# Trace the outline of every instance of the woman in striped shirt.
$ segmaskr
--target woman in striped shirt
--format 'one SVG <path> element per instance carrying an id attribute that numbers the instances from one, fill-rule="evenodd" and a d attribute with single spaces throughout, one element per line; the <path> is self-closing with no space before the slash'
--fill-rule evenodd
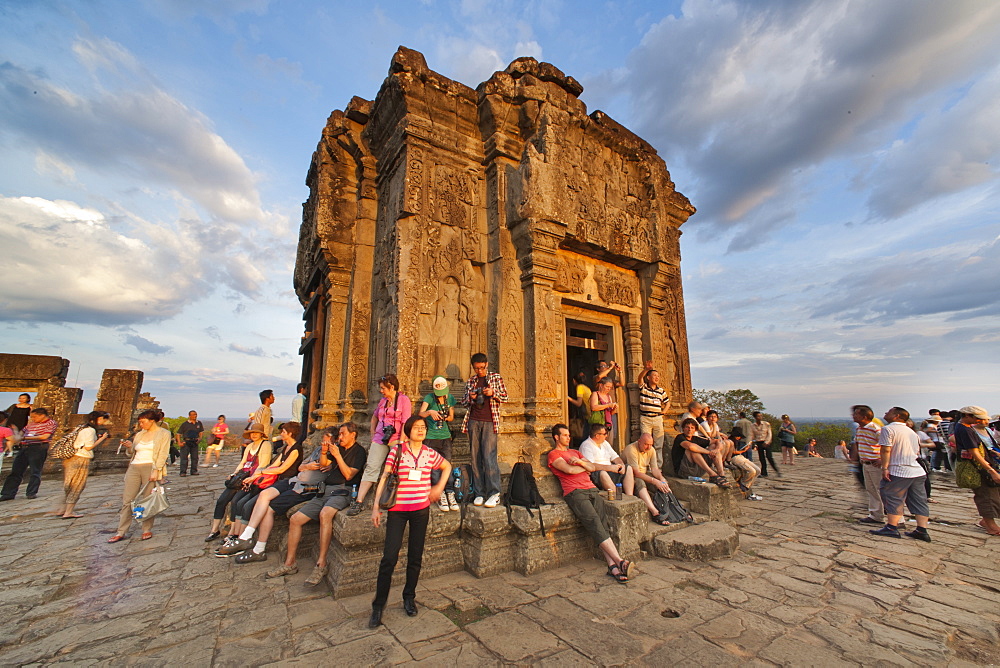
<path id="1" fill-rule="evenodd" d="M 415 592 L 422 564 L 423 551 L 431 504 L 438 501 L 450 477 L 452 465 L 432 448 L 423 444 L 427 433 L 425 418 L 414 416 L 408 419 L 403 428 L 404 440 L 391 450 L 385 462 L 383 473 L 377 487 L 372 514 L 373 525 L 379 528 L 381 521 L 381 510 L 378 503 L 389 474 L 395 469 L 399 479 L 395 505 L 389 508 L 386 522 L 384 551 L 379 567 L 376 590 L 369 627 L 374 628 L 380 625 L 382 612 L 388 598 L 392 575 L 398 559 L 405 527 L 410 524 L 407 556 L 406 579 L 402 594 L 404 610 L 408 616 L 416 616 Z M 441 473 L 438 483 L 432 486 L 430 480 L 433 469 L 440 469 Z"/>

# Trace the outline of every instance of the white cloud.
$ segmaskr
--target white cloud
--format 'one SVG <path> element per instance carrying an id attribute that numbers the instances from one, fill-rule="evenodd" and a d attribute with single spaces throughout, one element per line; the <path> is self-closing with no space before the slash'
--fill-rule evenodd
<path id="1" fill-rule="evenodd" d="M 4 255 L 4 273 L 8 280 L 0 281 L 0 306 L 5 318 L 57 322 L 90 322 L 108 325 L 164 319 L 178 313 L 184 304 L 204 294 L 207 288 L 197 258 L 184 252 L 183 241 L 170 234 L 157 235 L 154 243 L 116 231 L 101 212 L 70 202 L 28 197 L 12 198 L 0 196 L 0 247 L 17 250 Z"/>

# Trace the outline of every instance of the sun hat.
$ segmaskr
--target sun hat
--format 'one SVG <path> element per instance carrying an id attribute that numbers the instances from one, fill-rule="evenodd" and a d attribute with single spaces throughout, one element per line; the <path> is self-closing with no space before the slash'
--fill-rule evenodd
<path id="1" fill-rule="evenodd" d="M 252 422 L 248 427 L 243 434 L 243 438 L 250 438 L 250 434 L 254 432 L 260 433 L 266 436 L 267 432 L 262 424 L 258 422 Z"/>
<path id="2" fill-rule="evenodd" d="M 989 420 L 989 413 L 983 408 L 975 405 L 971 405 L 959 409 L 959 412 L 964 415 L 971 415 L 979 419 Z"/>

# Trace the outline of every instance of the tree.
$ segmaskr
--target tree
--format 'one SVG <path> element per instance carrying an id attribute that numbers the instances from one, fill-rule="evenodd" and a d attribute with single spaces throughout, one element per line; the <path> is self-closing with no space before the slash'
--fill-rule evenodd
<path id="1" fill-rule="evenodd" d="M 721 420 L 731 423 L 737 419 L 739 413 L 743 412 L 749 417 L 756 411 L 764 411 L 765 407 L 757 395 L 748 389 L 735 389 L 724 391 L 693 389 L 693 398 L 700 402 L 710 404 L 712 408 L 718 412 Z"/>

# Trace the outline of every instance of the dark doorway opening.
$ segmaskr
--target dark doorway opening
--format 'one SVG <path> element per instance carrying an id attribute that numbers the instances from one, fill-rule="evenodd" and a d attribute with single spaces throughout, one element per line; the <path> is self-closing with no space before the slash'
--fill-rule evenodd
<path id="1" fill-rule="evenodd" d="M 603 359 L 607 359 L 610 346 L 611 327 L 576 321 L 567 321 L 566 339 L 567 343 L 566 357 L 567 363 L 567 385 L 571 397 L 577 397 L 575 377 L 582 372 L 588 388 L 593 389 L 593 376 L 598 362 Z M 574 448 L 587 437 L 589 410 L 587 405 L 577 407 L 569 403 L 569 416 Z"/>

